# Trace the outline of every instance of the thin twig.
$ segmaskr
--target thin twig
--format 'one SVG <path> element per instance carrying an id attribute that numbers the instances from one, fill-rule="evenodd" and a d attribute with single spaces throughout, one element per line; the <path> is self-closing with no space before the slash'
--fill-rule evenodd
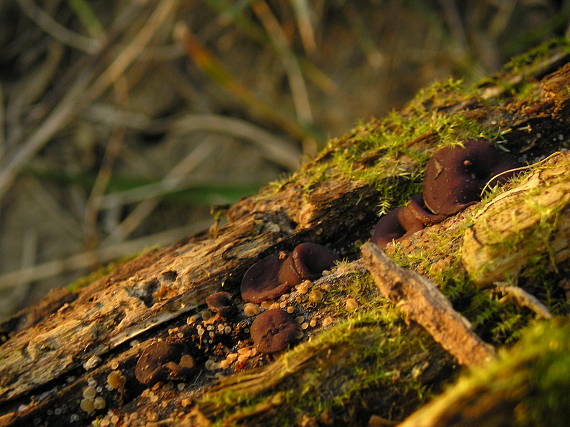
<path id="1" fill-rule="evenodd" d="M 99 40 L 89 38 L 68 29 L 57 22 L 48 14 L 31 0 L 18 0 L 19 5 L 25 14 L 47 33 L 55 39 L 64 44 L 89 53 L 94 53 L 99 49 L 101 44 Z"/>
<path id="2" fill-rule="evenodd" d="M 140 112 L 130 111 L 118 107 L 117 105 L 99 102 L 95 102 L 89 106 L 83 111 L 82 118 L 86 120 L 90 120 L 96 123 L 103 123 L 112 126 L 125 126 L 129 128 L 141 131 L 160 132 L 165 131 L 167 125 L 163 120 L 157 119 L 154 120 L 146 114 Z"/>
<path id="3" fill-rule="evenodd" d="M 189 58 L 193 60 L 197 66 L 201 68 L 205 74 L 239 100 L 255 113 L 278 126 L 300 141 L 310 141 L 315 139 L 314 134 L 299 123 L 291 118 L 280 109 L 277 109 L 272 105 L 261 100 L 235 78 L 211 52 L 207 50 L 198 37 L 193 34 L 185 23 L 177 22 L 175 29 L 175 36 L 180 42 Z"/>
<path id="4" fill-rule="evenodd" d="M 465 52 L 468 46 L 464 26 L 456 6 L 455 0 L 438 0 L 444 12 L 445 18 L 453 35 L 453 37 L 458 43 L 462 51 Z"/>
<path id="5" fill-rule="evenodd" d="M 87 69 L 79 76 L 56 107 L 38 128 L 34 130 L 30 136 L 24 141 L 18 144 L 21 148 L 5 163 L 0 171 L 0 199 L 2 198 L 11 185 L 16 176 L 24 165 L 61 129 L 69 123 L 77 112 L 80 99 L 84 98 L 85 92 L 94 73 L 94 69 Z"/>
<path id="6" fill-rule="evenodd" d="M 72 214 L 71 216 L 68 211 L 64 211 L 62 207 L 37 179 L 31 178 L 24 181 L 23 189 L 36 207 L 41 213 L 43 218 L 50 221 L 53 227 L 57 229 L 61 239 L 65 239 L 65 233 L 75 241 L 81 241 L 82 236 L 81 229 L 81 225 Z"/>
<path id="7" fill-rule="evenodd" d="M 113 62 L 97 79 L 93 84 L 90 90 L 90 95 L 91 99 L 97 98 L 115 82 L 144 50 L 155 34 L 166 19 L 170 16 L 172 16 L 175 9 L 178 4 L 178 0 L 162 0 L 158 5 L 142 28 L 130 42 L 120 53 Z"/>
<path id="8" fill-rule="evenodd" d="M 135 203 L 154 198 L 161 197 L 167 194 L 190 188 L 194 186 L 213 184 L 227 185 L 227 179 L 213 181 L 211 178 L 186 178 L 175 185 L 161 181 L 146 185 L 139 186 L 135 188 L 123 191 L 112 192 L 101 196 L 100 203 L 100 209 L 113 209 L 126 204 Z"/>
<path id="9" fill-rule="evenodd" d="M 300 163 L 301 154 L 294 142 L 271 133 L 253 124 L 240 119 L 211 114 L 187 114 L 175 120 L 153 120 L 143 114 L 126 111 L 112 105 L 96 104 L 84 111 L 87 119 L 114 125 L 122 124 L 134 129 L 157 132 L 164 132 L 171 131 L 175 134 L 180 134 L 201 131 L 208 131 L 228 135 L 249 141 L 261 149 L 261 154 L 267 159 L 291 171 L 296 170 Z"/>
<path id="10" fill-rule="evenodd" d="M 454 310 L 448 299 L 426 278 L 410 270 L 406 270 L 400 267 L 388 258 L 386 254 L 373 243 L 369 242 L 361 247 L 364 262 L 382 294 L 396 304 L 411 319 L 423 326 L 438 343 L 451 354 L 463 365 L 473 365 L 480 364 L 493 357 L 495 353 L 493 347 L 482 341 L 473 331 L 468 320 Z"/>
<path id="11" fill-rule="evenodd" d="M 500 283 L 495 283 L 495 289 L 506 297 L 514 300 L 516 304 L 527 308 L 534 312 L 539 318 L 548 319 L 552 318 L 552 315 L 548 308 L 543 304 L 534 296 L 517 286 L 511 286 Z"/>
<path id="12" fill-rule="evenodd" d="M 206 130 L 230 135 L 248 140 L 260 148 L 263 155 L 268 159 L 286 168 L 291 171 L 295 170 L 299 167 L 301 154 L 293 142 L 270 133 L 254 125 L 243 120 L 216 115 L 188 115 L 181 118 L 172 124 L 172 130 L 177 133 L 187 132 L 201 130 Z"/>
<path id="13" fill-rule="evenodd" d="M 494 40 L 498 40 L 503 32 L 504 32 L 509 22 L 513 16 L 513 13 L 518 2 L 518 0 L 511 0 L 507 1 L 503 0 L 503 1 L 495 3 L 499 10 L 493 14 L 493 17 L 490 23 L 488 31 L 490 35 Z"/>
<path id="14" fill-rule="evenodd" d="M 9 295 L 0 300 L 0 317 L 6 316 L 18 310 L 28 295 L 31 283 L 31 279 L 24 274 L 20 278 Z M 21 269 L 25 271 L 30 269 L 35 265 L 36 261 L 38 246 L 38 235 L 36 230 L 32 229 L 24 233 L 22 244 Z"/>
<path id="15" fill-rule="evenodd" d="M 292 93 L 293 100 L 298 117 L 302 122 L 309 123 L 313 121 L 312 113 L 309 98 L 306 87 L 305 82 L 297 61 L 290 48 L 289 42 L 278 21 L 269 8 L 265 1 L 261 0 L 256 2 L 252 5 L 253 10 L 260 19 L 281 59 L 286 70 Z"/>
<path id="16" fill-rule="evenodd" d="M 171 171 L 160 183 L 164 190 L 169 190 L 177 186 L 189 173 L 203 162 L 212 152 L 214 147 L 206 141 L 197 147 L 171 170 Z M 106 240 L 106 242 L 111 242 L 122 241 L 132 233 L 140 224 L 156 207 L 160 202 L 160 198 L 154 198 L 142 202 L 131 212 L 127 218 L 120 223 Z"/>
<path id="17" fill-rule="evenodd" d="M 9 141 L 17 140 L 24 133 L 25 125 L 22 121 L 22 116 L 29 111 L 31 107 L 44 92 L 49 85 L 53 83 L 54 77 L 58 72 L 65 50 L 59 42 L 52 42 L 48 48 L 45 60 L 38 66 L 33 68 L 18 87 L 17 96 L 12 96 L 7 106 L 6 118 L 7 126 L 10 131 Z"/>
<path id="18" fill-rule="evenodd" d="M 310 54 L 316 50 L 316 45 L 313 27 L 311 20 L 311 10 L 306 0 L 291 0 L 296 16 L 301 37 L 305 51 Z"/>
<path id="19" fill-rule="evenodd" d="M 104 194 L 111 179 L 113 167 L 123 144 L 126 129 L 124 125 L 118 124 L 111 134 L 105 151 L 105 155 L 85 207 L 84 221 L 86 226 L 85 237 L 87 249 L 92 249 L 98 246 L 98 240 L 99 234 L 97 228 L 97 218 L 100 207 L 100 198 Z M 120 104 L 126 103 L 127 83 L 125 78 L 122 75 L 116 82 L 114 86 L 114 96 L 116 101 Z"/>
<path id="20" fill-rule="evenodd" d="M 118 155 L 124 140 L 125 128 L 122 127 L 115 130 L 111 135 L 108 142 L 102 164 L 99 170 L 85 207 L 84 221 L 86 229 L 85 233 L 86 247 L 89 249 L 96 247 L 98 244 L 97 219 L 102 195 L 104 194 L 111 179 L 113 166 Z"/>
<path id="21" fill-rule="evenodd" d="M 87 0 L 68 0 L 67 2 L 70 7 L 83 25 L 87 31 L 91 36 L 96 38 L 104 35 L 105 30 L 104 30 L 103 26 L 89 4 Z"/>
<path id="22" fill-rule="evenodd" d="M 20 169 L 61 129 L 69 123 L 87 102 L 98 97 L 112 84 L 116 81 L 119 77 L 143 50 L 162 23 L 170 14 L 177 4 L 177 0 L 165 0 L 160 2 L 147 21 L 128 46 L 122 50 L 115 60 L 99 77 L 90 87 L 90 83 L 95 73 L 94 67 L 87 68 L 76 80 L 59 103 L 41 125 L 31 134 L 27 140 L 19 144 L 20 148 L 0 171 L 0 200 L 6 192 Z"/>
<path id="23" fill-rule="evenodd" d="M 4 95 L 4 91 L 2 83 L 0 81 L 0 160 L 1 162 L 5 154 L 6 146 L 5 147 L 6 140 L 6 127 L 5 116 Z"/>
<path id="24" fill-rule="evenodd" d="M 530 169 L 535 167 L 541 164 L 546 162 L 552 158 L 561 154 L 561 151 L 556 151 L 545 158 L 535 163 L 519 167 L 510 169 L 497 174 L 489 179 L 483 188 L 480 193 L 481 198 L 485 192 L 490 185 L 491 182 L 504 175 L 509 173 L 521 171 Z"/>

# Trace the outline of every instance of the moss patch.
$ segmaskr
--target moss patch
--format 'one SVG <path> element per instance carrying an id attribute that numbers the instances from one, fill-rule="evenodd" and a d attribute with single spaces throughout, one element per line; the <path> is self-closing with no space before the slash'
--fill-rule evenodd
<path id="1" fill-rule="evenodd" d="M 508 351 L 500 351 L 498 360 L 473 371 L 464 377 L 431 405 L 425 408 L 417 414 L 416 420 L 420 419 L 428 425 L 446 425 L 446 420 L 455 419 L 458 425 L 473 426 L 477 425 L 550 426 L 567 426 L 567 412 L 570 405 L 570 322 L 568 318 L 559 318 L 549 322 L 540 322 L 524 330 L 520 342 Z"/>
<path id="2" fill-rule="evenodd" d="M 219 417 L 223 416 L 224 421 L 262 422 L 266 425 L 296 425 L 301 416 L 318 417 L 349 405 L 357 405 L 360 396 L 374 390 L 381 394 L 382 405 L 373 407 L 375 412 L 392 419 L 398 419 L 410 412 L 426 399 L 429 388 L 427 381 L 436 372 L 440 373 L 444 366 L 432 367 L 428 375 L 425 365 L 436 345 L 427 334 L 417 329 L 403 332 L 404 326 L 401 322 L 391 325 L 385 323 L 386 314 L 378 311 L 361 314 L 352 319 L 346 320 L 281 356 L 276 362 L 260 371 L 247 373 L 231 379 L 233 387 L 223 381 L 219 387 L 207 394 L 200 400 L 199 407 L 206 415 Z M 278 416 L 269 409 L 271 404 L 279 407 Z M 444 356 L 442 351 L 442 366 L 451 361 Z"/>

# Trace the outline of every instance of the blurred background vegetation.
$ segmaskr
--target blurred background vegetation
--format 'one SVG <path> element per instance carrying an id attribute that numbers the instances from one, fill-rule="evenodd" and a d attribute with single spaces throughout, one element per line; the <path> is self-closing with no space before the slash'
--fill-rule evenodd
<path id="1" fill-rule="evenodd" d="M 417 90 L 435 80 L 455 77 L 470 83 L 499 68 L 507 59 L 549 38 L 567 34 L 570 1 L 538 0 L 53 0 L 0 0 L 0 318 L 38 299 L 51 287 L 62 286 L 110 261 L 156 245 L 166 244 L 207 228 L 211 222 L 210 206 L 229 204 L 295 169 L 301 161 L 315 154 L 327 139 L 347 131 L 359 120 L 382 115 L 406 102 Z"/>

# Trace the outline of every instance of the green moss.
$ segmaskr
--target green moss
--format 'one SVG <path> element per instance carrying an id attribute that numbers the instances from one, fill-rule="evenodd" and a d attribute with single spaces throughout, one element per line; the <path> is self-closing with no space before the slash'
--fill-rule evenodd
<path id="1" fill-rule="evenodd" d="M 345 143 L 334 152 L 332 164 L 346 177 L 363 181 L 380 190 L 387 178 L 404 177 L 410 181 L 421 181 L 423 174 L 423 167 L 433 151 L 448 145 L 459 144 L 463 139 L 488 136 L 489 132 L 476 122 L 468 120 L 460 114 L 449 115 L 444 113 L 425 111 L 413 117 L 394 112 L 390 113 L 382 122 L 372 123 L 367 131 L 357 135 Z M 426 144 L 418 143 L 418 139 L 430 135 L 435 136 Z"/>
<path id="2" fill-rule="evenodd" d="M 248 388 L 222 388 L 206 395 L 199 401 L 199 407 L 207 414 L 216 416 L 220 425 L 228 420 L 255 415 L 259 409 L 278 399 L 280 409 L 277 416 L 264 420 L 264 425 L 277 425 L 281 426 L 296 425 L 298 418 L 305 413 L 315 418 L 325 411 L 330 411 L 351 404 L 357 406 L 360 396 L 371 390 L 382 390 L 385 407 L 376 407 L 374 412 L 397 418 L 408 412 L 425 400 L 428 388 L 418 373 L 418 366 L 426 362 L 435 345 L 426 334 L 418 330 L 403 332 L 401 325 L 388 325 L 384 322 L 385 313 L 375 311 L 359 314 L 354 318 L 346 320 L 286 353 L 271 365 L 253 374 L 247 373 L 237 378 L 232 379 L 232 383 L 242 384 L 250 382 Z"/>
<path id="3" fill-rule="evenodd" d="M 417 247 L 407 251 L 396 245 L 394 252 L 390 254 L 393 260 L 403 266 L 420 272 L 432 280 L 450 301 L 456 310 L 466 317 L 471 323 L 477 334 L 481 336 L 485 341 L 497 345 L 508 344 L 517 341 L 517 331 L 526 326 L 532 318 L 532 314 L 527 310 L 522 311 L 512 303 L 500 303 L 500 295 L 489 290 L 485 291 L 476 286 L 470 279 L 461 264 L 459 248 L 465 231 L 471 222 L 471 216 L 467 216 L 463 222 L 443 233 L 428 230 L 428 239 L 431 243 L 428 248 Z M 440 267 L 435 260 L 445 260 L 445 263 Z"/>
<path id="4" fill-rule="evenodd" d="M 485 100 L 480 97 L 482 88 L 490 84 L 504 87 L 504 96 L 511 96 L 516 100 L 534 100 L 538 95 L 536 85 L 525 80 L 512 82 L 512 77 L 519 74 L 532 74 L 532 70 L 556 49 L 570 52 L 570 42 L 565 38 L 546 42 L 525 54 L 512 59 L 501 73 L 470 86 L 464 85 L 462 81 L 451 78 L 442 82 L 436 82 L 421 91 L 399 112 L 392 112 L 383 119 L 360 123 L 346 136 L 331 140 L 314 161 L 309 162 L 293 175 L 271 184 L 266 194 L 273 194 L 283 188 L 284 183 L 301 182 L 303 191 L 309 192 L 319 183 L 326 179 L 334 178 L 354 180 L 368 184 L 379 192 L 379 213 L 383 213 L 392 207 L 404 203 L 410 195 L 420 190 L 424 165 L 434 151 L 445 146 L 459 144 L 465 139 L 482 137 L 494 141 L 501 140 L 505 130 L 498 125 L 472 120 L 459 113 L 448 112 L 449 107 L 459 105 L 463 102 L 474 100 L 483 104 L 492 104 L 498 101 L 492 98 Z"/>
<path id="5" fill-rule="evenodd" d="M 502 88 L 501 97 L 509 96 L 518 101 L 537 101 L 540 97 L 540 92 L 536 85 L 523 77 L 528 76 L 532 76 L 543 71 L 542 69 L 545 65 L 545 61 L 552 57 L 555 50 L 561 53 L 570 53 L 570 39 L 563 37 L 562 38 L 552 39 L 545 42 L 521 55 L 513 57 L 503 68 L 500 72 L 491 77 L 487 77 L 478 82 L 474 87 L 484 88 L 490 85 Z M 484 102 L 496 103 L 498 99 L 491 99 Z"/>
<path id="6" fill-rule="evenodd" d="M 566 296 L 566 291 L 562 286 L 564 282 L 561 276 L 565 274 L 557 269 L 553 269 L 551 261 L 549 257 L 541 256 L 529 263 L 523 270 L 518 278 L 519 285 L 543 302 L 554 315 L 566 315 L 570 314 L 570 302 Z"/>
<path id="7" fill-rule="evenodd" d="M 567 425 L 567 412 L 570 405 L 570 324 L 567 319 L 561 319 L 550 323 L 541 323 L 529 331 L 517 349 L 529 348 L 519 357 L 539 355 L 538 360 L 533 364 L 528 376 L 528 383 L 534 390 L 523 399 L 524 411 L 518 412 L 518 421 L 525 425 L 536 425 L 540 423 L 551 426 Z"/>
<path id="8" fill-rule="evenodd" d="M 447 226 L 443 234 L 437 227 L 433 230 L 426 229 L 424 239 L 430 244 L 418 244 L 411 248 L 404 248 L 397 244 L 388 249 L 389 256 L 401 266 L 415 270 L 433 280 L 450 300 L 456 309 L 469 319 L 479 335 L 489 342 L 499 345 L 517 342 L 520 332 L 533 318 L 534 314 L 528 310 L 502 300 L 502 295 L 491 287 L 485 290 L 480 289 L 470 278 L 461 263 L 461 250 L 464 234 L 473 224 L 478 213 L 499 196 L 521 184 L 532 174 L 549 166 L 545 163 L 539 163 L 528 168 L 504 186 L 491 188 L 479 205 L 477 210 L 463 216 L 462 220 Z M 528 253 L 529 257 L 523 270 L 503 279 L 513 285 L 521 286 L 545 304 L 553 313 L 565 315 L 570 312 L 570 305 L 560 284 L 561 277 L 557 270 L 550 242 L 557 227 L 559 215 L 566 205 L 563 200 L 545 207 L 538 206 L 535 199 L 553 184 L 568 180 L 563 174 L 555 179 L 550 178 L 548 183 L 527 192 L 523 202 L 534 210 L 540 219 L 536 225 L 530 229 L 514 233 L 506 239 L 497 239 L 497 244 L 506 253 Z M 564 167 L 559 163 L 556 167 Z"/>
<path id="9" fill-rule="evenodd" d="M 460 408 L 466 425 L 473 425 L 475 418 L 482 425 L 545 426 L 567 426 L 568 409 L 570 405 L 570 322 L 568 318 L 559 318 L 552 321 L 536 323 L 531 327 L 524 330 L 520 342 L 508 351 L 502 350 L 497 361 L 470 372 L 438 400 L 440 417 L 446 420 L 445 412 L 453 412 Z M 435 416 L 433 411 L 430 416 Z M 422 415 L 427 416 L 427 412 Z"/>
<path id="10" fill-rule="evenodd" d="M 327 290 L 314 290 L 311 292 L 320 292 L 323 296 L 316 303 L 312 304 L 312 308 L 317 309 L 322 316 L 330 315 L 334 317 L 347 318 L 352 318 L 364 312 L 372 312 L 381 311 L 389 305 L 387 300 L 380 296 L 377 288 L 369 274 L 354 273 L 348 277 L 342 279 Z M 383 321 L 388 324 L 397 320 L 399 316 L 394 316 L 394 312 L 390 310 L 386 310 Z M 357 309 L 352 311 L 347 309 L 346 302 L 347 297 L 351 297 L 355 299 L 358 305 Z M 308 295 L 310 300 L 311 294 Z"/>
<path id="11" fill-rule="evenodd" d="M 405 329 L 397 310 L 387 301 L 381 298 L 368 275 L 353 275 L 332 287 L 305 308 L 337 319 L 337 324 L 284 354 L 271 365 L 256 371 L 240 374 L 222 383 L 200 399 L 199 406 L 207 415 L 219 419 L 249 420 L 267 412 L 277 414 L 278 419 L 263 420 L 265 424 L 292 425 L 305 413 L 315 418 L 320 413 L 352 405 L 367 393 L 382 390 L 386 397 L 380 409 L 388 417 L 394 417 L 425 400 L 426 384 L 413 378 L 412 371 L 422 362 L 412 348 L 434 351 L 433 343 L 429 337 Z M 325 179 L 346 179 L 365 183 L 378 191 L 380 212 L 402 204 L 421 188 L 425 163 L 434 151 L 444 146 L 460 144 L 464 139 L 482 137 L 494 141 L 500 140 L 504 131 L 497 125 L 487 124 L 450 111 L 449 107 L 474 98 L 485 105 L 498 101 L 478 99 L 479 88 L 465 88 L 461 81 L 450 80 L 421 91 L 401 113 L 393 112 L 384 119 L 359 124 L 350 134 L 330 142 L 317 158 L 303 167 L 294 175 L 272 185 L 269 191 L 279 191 L 287 184 L 298 183 L 306 193 Z M 528 310 L 502 300 L 500 294 L 492 289 L 481 289 L 474 284 L 462 266 L 460 250 L 465 232 L 474 225 L 474 211 L 442 232 L 425 230 L 427 244 L 405 249 L 397 244 L 390 256 L 401 265 L 419 272 L 435 282 L 457 310 L 469 319 L 478 334 L 486 341 L 496 345 L 516 343 L 534 315 Z M 511 278 L 513 284 L 520 284 L 519 280 L 537 281 L 543 290 L 534 294 L 558 313 L 566 313 L 568 309 L 558 284 L 560 277 L 553 274 L 544 257 L 540 257 L 520 275 Z M 505 87 L 505 94 L 520 100 L 536 96 L 536 84 L 510 83 L 506 76 L 519 72 L 524 67 L 532 67 L 557 45 L 547 44 L 528 55 L 512 61 L 505 74 L 488 81 Z M 553 229 L 550 215 L 534 232 L 532 239 L 516 236 L 506 244 L 515 251 L 525 242 L 548 241 Z M 490 189 L 480 204 L 481 209 L 522 178 L 516 178 L 511 185 Z M 357 301 L 358 309 L 347 311 L 346 299 L 349 295 Z"/>
<path id="12" fill-rule="evenodd" d="M 324 412 L 332 413 L 341 408 L 357 407 L 361 401 L 378 400 L 374 412 L 390 418 L 401 418 L 427 399 L 430 388 L 429 376 L 424 375 L 426 361 L 436 352 L 441 352 L 437 359 L 438 366 L 430 366 L 431 375 L 440 375 L 444 370 L 449 376 L 451 360 L 422 329 L 406 327 L 399 311 L 387 300 L 381 297 L 369 274 L 354 272 L 337 281 L 327 289 L 319 288 L 324 295 L 308 308 L 317 311 L 321 319 L 330 316 L 337 320 L 335 324 L 282 355 L 272 364 L 258 370 L 244 372 L 228 378 L 200 399 L 199 407 L 208 416 L 220 423 L 236 424 L 238 420 L 249 420 L 243 424 L 252 423 L 251 418 L 265 425 L 295 425 L 302 415 L 317 417 Z M 346 306 L 347 296 L 357 300 L 358 308 L 348 310 Z M 277 416 L 270 410 L 274 406 L 278 407 Z M 258 420 L 270 412 L 272 417 Z"/>
<path id="13" fill-rule="evenodd" d="M 545 41 L 538 46 L 521 55 L 515 57 L 508 62 L 504 67 L 505 71 L 515 74 L 521 73 L 525 70 L 534 68 L 538 64 L 550 55 L 554 49 L 562 49 L 565 53 L 570 53 L 570 40 L 565 37 L 557 38 Z"/>
<path id="14" fill-rule="evenodd" d="M 426 109 L 419 101 L 413 101 L 413 114 L 392 112 L 384 119 L 380 121 L 374 120 L 360 126 L 348 136 L 332 142 L 318 161 L 311 163 L 300 171 L 295 179 L 303 184 L 303 189 L 308 192 L 319 182 L 331 177 L 356 181 L 369 185 L 379 192 L 379 210 L 382 214 L 391 207 L 404 203 L 411 195 L 421 191 L 425 163 L 434 151 L 445 146 L 459 144 L 465 139 L 481 137 L 495 139 L 497 135 L 496 129 L 485 126 L 460 114 L 449 114 Z"/>
<path id="15" fill-rule="evenodd" d="M 433 281 L 450 301 L 455 309 L 470 321 L 476 333 L 489 343 L 496 345 L 512 344 L 518 340 L 518 332 L 532 320 L 534 314 L 526 309 L 522 309 L 510 302 L 501 302 L 501 294 L 494 292 L 492 288 L 485 290 L 480 289 L 469 277 L 461 264 L 458 248 L 462 240 L 463 234 L 470 220 L 469 216 L 464 220 L 465 224 L 460 225 L 448 234 L 431 232 L 433 245 L 427 250 L 417 248 L 410 250 L 397 249 L 391 256 L 398 264 L 422 273 Z M 434 260 L 446 259 L 444 266 L 440 268 Z"/>
<path id="16" fill-rule="evenodd" d="M 560 218 L 568 208 L 568 197 L 567 190 L 568 176 L 565 172 L 570 165 L 569 162 L 555 153 L 545 162 L 541 162 L 528 168 L 521 177 L 516 179 L 516 183 L 522 185 L 524 192 L 515 194 L 504 203 L 499 205 L 497 209 L 484 213 L 478 220 L 479 236 L 484 236 L 485 251 L 487 255 L 484 262 L 466 264 L 472 278 L 479 282 L 486 283 L 488 277 L 495 279 L 498 270 L 504 277 L 499 280 L 511 279 L 514 284 L 528 276 L 528 271 L 540 274 L 557 270 L 553 242 L 558 234 Z M 537 174 L 540 170 L 554 167 L 553 171 L 540 179 L 540 186 L 535 180 L 532 188 L 525 188 L 527 179 L 530 175 L 537 179 Z M 505 258 L 511 254 L 518 254 L 518 260 L 511 265 L 505 263 Z M 493 192 L 496 198 L 501 192 L 514 187 L 512 182 L 507 188 Z M 510 211 L 518 205 L 518 217 L 512 217 Z M 543 197 L 549 194 L 556 194 L 558 198 L 549 200 Z M 505 227 L 505 221 L 511 221 L 511 227 Z M 484 202 L 491 203 L 493 199 L 487 197 Z M 480 211 L 486 207 L 483 202 Z M 494 220 L 498 221 L 499 225 L 495 225 Z"/>
<path id="17" fill-rule="evenodd" d="M 288 183 L 296 182 L 301 183 L 304 192 L 309 192 L 319 183 L 329 178 L 355 180 L 369 185 L 380 193 L 380 212 L 383 212 L 391 206 L 402 203 L 412 194 L 420 191 L 425 163 L 434 151 L 445 146 L 459 144 L 465 139 L 482 137 L 494 140 L 499 136 L 497 127 L 484 125 L 461 114 L 444 112 L 442 107 L 448 104 L 455 104 L 475 96 L 476 90 L 464 87 L 461 81 L 450 79 L 444 82 L 437 82 L 422 91 L 400 112 L 393 111 L 381 120 L 372 120 L 366 123 L 360 123 L 346 136 L 331 140 L 314 161 L 305 164 L 300 170 L 291 176 L 271 183 L 262 194 L 266 197 L 280 190 Z"/>
<path id="18" fill-rule="evenodd" d="M 469 99 L 477 96 L 477 90 L 473 87 L 465 85 L 463 81 L 458 79 L 449 78 L 444 81 L 437 81 L 419 91 L 411 101 L 407 105 L 404 111 L 414 113 L 422 113 L 427 110 L 435 110 L 442 109 L 451 105 L 455 105 Z"/>

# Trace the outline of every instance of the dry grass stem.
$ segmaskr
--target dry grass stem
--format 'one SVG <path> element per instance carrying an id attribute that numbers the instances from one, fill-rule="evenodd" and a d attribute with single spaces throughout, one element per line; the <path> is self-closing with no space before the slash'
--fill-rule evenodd
<path id="1" fill-rule="evenodd" d="M 172 131 L 176 133 L 184 133 L 196 131 L 207 131 L 225 134 L 244 139 L 256 145 L 267 159 L 291 171 L 296 170 L 300 164 L 300 158 L 301 154 L 299 150 L 293 142 L 264 130 L 257 126 L 240 119 L 233 118 L 216 115 L 187 115 L 177 120 L 172 123 Z"/>
<path id="2" fill-rule="evenodd" d="M 273 44 L 281 59 L 286 70 L 298 119 L 302 122 L 309 123 L 313 122 L 313 117 L 305 82 L 297 61 L 291 50 L 286 36 L 278 21 L 268 6 L 264 0 L 253 3 L 253 10 L 261 21 L 270 37 Z"/>
<path id="3" fill-rule="evenodd" d="M 170 191 L 178 186 L 184 179 L 189 174 L 205 160 L 213 151 L 216 147 L 205 142 L 194 149 L 160 182 L 155 186 L 154 190 L 159 189 L 164 193 Z M 159 198 L 155 197 L 150 200 L 146 200 L 141 203 L 112 231 L 110 236 L 107 239 L 105 243 L 121 241 L 130 235 L 153 210 L 157 207 L 160 202 Z"/>
<path id="4" fill-rule="evenodd" d="M 95 39 L 89 38 L 72 31 L 61 25 L 42 9 L 35 4 L 32 0 L 18 0 L 19 5 L 29 18 L 33 20 L 36 24 L 57 41 L 88 53 L 95 53 L 100 47 L 100 41 Z"/>
<path id="5" fill-rule="evenodd" d="M 7 273 L 0 276 L 0 289 L 12 288 L 20 283 L 21 277 L 25 276 L 28 281 L 36 281 L 56 276 L 65 272 L 94 267 L 95 265 L 106 262 L 135 253 L 149 247 L 159 245 L 165 245 L 174 242 L 182 236 L 188 235 L 205 229 L 210 225 L 211 221 L 202 221 L 197 223 L 173 229 L 117 244 L 99 248 L 93 251 L 79 253 L 74 255 L 40 264 L 28 268 Z"/>

